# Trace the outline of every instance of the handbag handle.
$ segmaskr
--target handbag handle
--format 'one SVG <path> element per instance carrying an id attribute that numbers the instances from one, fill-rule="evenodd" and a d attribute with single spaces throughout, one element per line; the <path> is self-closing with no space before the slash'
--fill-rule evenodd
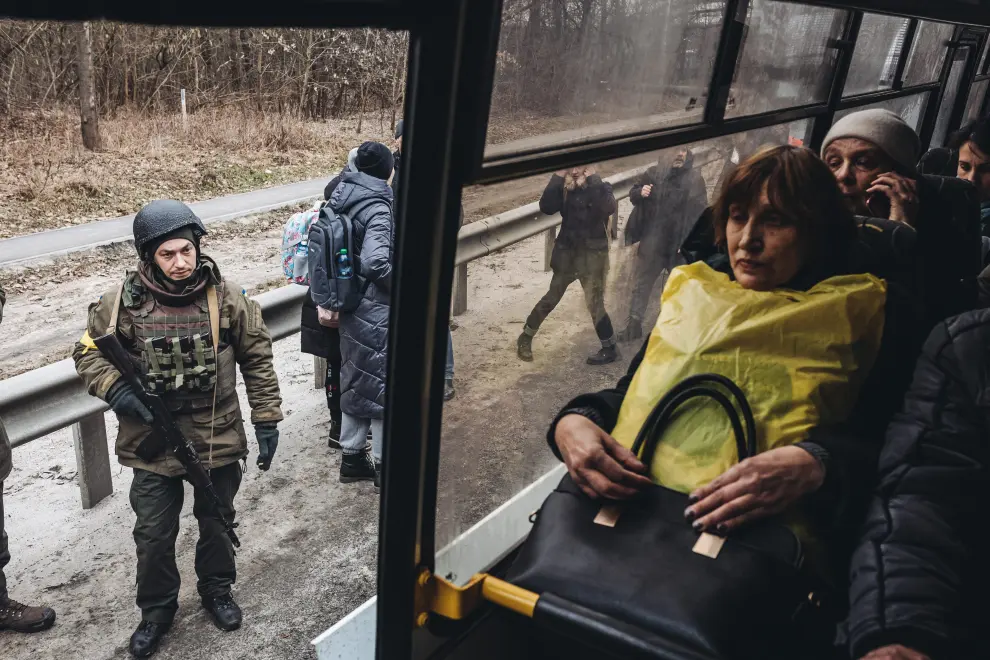
<path id="1" fill-rule="evenodd" d="M 633 453 L 639 456 L 642 449 L 641 459 L 646 465 L 650 465 L 663 431 L 678 408 L 687 401 L 694 398 L 705 397 L 713 399 L 724 409 L 730 420 L 735 438 L 738 457 L 741 461 L 756 454 L 756 426 L 752 410 L 744 393 L 732 380 L 718 374 L 699 374 L 685 379 L 673 387 L 656 405 L 640 429 L 632 448 Z M 735 400 L 735 405 L 723 392 L 711 387 L 705 387 L 706 384 L 716 384 L 726 389 Z"/>

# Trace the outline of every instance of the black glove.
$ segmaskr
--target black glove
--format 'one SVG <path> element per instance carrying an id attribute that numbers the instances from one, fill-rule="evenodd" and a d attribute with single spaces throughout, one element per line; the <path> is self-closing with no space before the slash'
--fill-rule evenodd
<path id="1" fill-rule="evenodd" d="M 149 425 L 153 422 L 153 416 L 151 412 L 138 398 L 129 384 L 119 379 L 109 389 L 106 396 L 106 400 L 118 417 L 123 415 L 138 419 Z"/>
<path id="2" fill-rule="evenodd" d="M 277 449 L 279 436 L 279 432 L 275 423 L 264 423 L 255 425 L 255 431 L 259 449 L 257 460 L 257 465 L 261 470 L 266 471 L 269 469 Z"/>

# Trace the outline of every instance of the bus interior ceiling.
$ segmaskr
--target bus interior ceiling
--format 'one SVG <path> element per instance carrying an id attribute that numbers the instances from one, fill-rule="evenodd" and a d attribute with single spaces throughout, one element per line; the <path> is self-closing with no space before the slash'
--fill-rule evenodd
<path id="1" fill-rule="evenodd" d="M 519 46 L 541 38 L 527 31 L 527 15 L 511 0 L 385 0 L 261 3 L 208 2 L 136 3 L 126 0 L 76 2 L 12 0 L 0 13 L 18 19 L 68 21 L 95 19 L 187 26 L 286 26 L 371 27 L 410 31 L 401 185 L 404 191 L 397 214 L 417 217 L 416 231 L 398 228 L 390 339 L 386 461 L 379 527 L 377 620 L 378 658 L 441 657 L 506 657 L 495 641 L 512 643 L 505 633 L 518 623 L 498 615 L 467 628 L 415 627 L 416 583 L 422 569 L 437 570 L 436 554 L 556 464 L 542 440 L 547 423 L 569 396 L 615 382 L 624 363 L 589 374 L 572 348 L 596 343 L 581 303 L 571 293 L 561 304 L 561 316 L 574 322 L 546 328 L 546 360 L 506 376 L 504 356 L 545 281 L 544 248 L 539 237 L 463 266 L 464 280 L 483 311 L 464 316 L 455 339 L 486 331 L 488 343 L 457 349 L 478 371 L 478 382 L 465 387 L 463 407 L 444 408 L 441 397 L 462 187 L 530 179 L 537 191 L 537 175 L 595 162 L 606 177 L 641 169 L 690 145 L 710 198 L 724 166 L 742 142 L 787 142 L 818 148 L 835 119 L 857 108 L 886 107 L 904 115 L 916 127 L 924 147 L 941 145 L 951 130 L 987 109 L 990 5 L 973 0 L 861 0 L 853 1 L 697 0 L 664 4 L 663 55 L 651 64 L 650 35 L 661 22 L 656 15 L 630 40 L 606 32 L 597 43 L 569 45 L 578 95 L 568 96 L 554 69 L 532 63 L 545 52 Z M 610 274 L 605 306 L 622 309 L 630 289 L 622 264 Z M 530 124 L 526 111 L 513 128 L 512 115 L 542 92 L 554 97 L 540 104 L 541 120 Z M 521 539 L 512 538 L 501 548 L 487 548 L 492 562 L 503 561 Z M 492 134 L 498 112 L 509 115 L 507 134 Z M 620 197 L 615 222 L 622 227 L 632 206 Z M 633 31 L 641 17 L 629 15 L 622 27 Z"/>

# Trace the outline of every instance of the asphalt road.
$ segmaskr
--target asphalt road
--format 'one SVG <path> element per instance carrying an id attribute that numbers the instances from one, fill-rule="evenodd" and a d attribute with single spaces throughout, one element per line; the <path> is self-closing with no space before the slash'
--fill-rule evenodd
<path id="1" fill-rule="evenodd" d="M 56 256 L 99 246 L 130 240 L 134 214 L 65 228 L 20 236 L 0 241 L 0 266 L 41 258 Z M 316 179 L 221 197 L 189 204 L 206 224 L 267 211 L 321 197 L 328 177 Z"/>

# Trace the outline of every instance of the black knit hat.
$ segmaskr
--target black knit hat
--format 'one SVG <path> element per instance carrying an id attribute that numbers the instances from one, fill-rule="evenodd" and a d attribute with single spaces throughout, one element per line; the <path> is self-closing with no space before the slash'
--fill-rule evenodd
<path id="1" fill-rule="evenodd" d="M 394 162 L 391 151 L 383 144 L 369 141 L 364 143 L 359 147 L 355 165 L 359 171 L 386 181 L 393 172 Z"/>

